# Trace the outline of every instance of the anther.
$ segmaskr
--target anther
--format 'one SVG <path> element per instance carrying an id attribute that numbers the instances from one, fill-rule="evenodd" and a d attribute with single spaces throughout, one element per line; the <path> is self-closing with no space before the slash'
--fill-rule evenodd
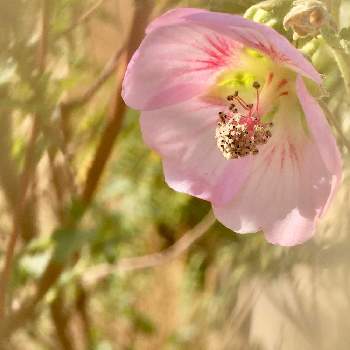
<path id="1" fill-rule="evenodd" d="M 284 79 L 280 80 L 280 81 L 277 87 L 279 89 L 288 83 L 289 82 L 285 79 Z"/>
<path id="2" fill-rule="evenodd" d="M 252 84 L 253 88 L 258 89 L 260 88 L 260 86 L 259 82 L 255 81 L 254 80 L 253 86 Z"/>
<path id="3" fill-rule="evenodd" d="M 271 72 L 270 72 L 267 79 L 267 83 L 270 84 L 272 81 L 274 77 L 274 74 Z"/>

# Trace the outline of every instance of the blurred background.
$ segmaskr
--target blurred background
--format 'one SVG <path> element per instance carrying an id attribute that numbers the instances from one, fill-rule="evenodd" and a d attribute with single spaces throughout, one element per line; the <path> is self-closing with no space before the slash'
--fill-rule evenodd
<path id="1" fill-rule="evenodd" d="M 350 59 L 350 0 L 329 0 L 326 4 L 337 28 L 343 29 L 335 42 L 332 33 L 293 41 L 325 77 L 323 104 L 342 153 L 344 162 L 344 179 L 335 201 L 324 220 L 320 222 L 315 238 L 302 246 L 283 248 L 268 244 L 261 233 L 240 236 L 226 229 L 213 219 L 208 203 L 170 190 L 164 181 L 160 158 L 144 145 L 140 132 L 137 112 L 126 108 L 120 96 L 122 80 L 128 60 L 142 39 L 145 27 L 154 18 L 169 9 L 182 6 L 242 14 L 250 7 L 252 19 L 268 23 L 292 41 L 292 31 L 286 32 L 282 25 L 284 14 L 277 6 L 269 7 L 272 1 L 232 0 L 0 0 L 0 272 L 0 349 L 42 350 L 47 349 L 90 350 L 211 350 L 350 349 L 350 285 L 349 194 L 350 95 L 345 83 L 350 81 Z"/>

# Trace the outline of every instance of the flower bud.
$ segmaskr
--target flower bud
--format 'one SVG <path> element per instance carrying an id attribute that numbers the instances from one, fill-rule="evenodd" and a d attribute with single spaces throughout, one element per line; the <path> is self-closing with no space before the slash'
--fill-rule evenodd
<path id="1" fill-rule="evenodd" d="M 245 18 L 252 20 L 256 22 L 261 23 L 274 28 L 278 30 L 282 30 L 282 24 L 280 18 L 283 18 L 286 13 L 290 7 L 292 0 L 265 0 L 248 8 L 244 15 Z"/>
<path id="2" fill-rule="evenodd" d="M 295 0 L 292 9 L 288 12 L 284 19 L 283 24 L 286 30 L 290 28 L 293 30 L 295 39 L 300 37 L 313 36 L 317 35 L 323 26 L 331 24 L 331 18 L 327 9 L 325 5 L 321 1 L 315 0 Z"/>

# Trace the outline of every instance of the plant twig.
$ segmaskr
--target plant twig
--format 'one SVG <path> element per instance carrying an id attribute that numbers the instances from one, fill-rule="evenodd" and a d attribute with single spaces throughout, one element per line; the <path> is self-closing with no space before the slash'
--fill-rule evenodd
<path id="1" fill-rule="evenodd" d="M 6 248 L 3 269 L 0 278 L 0 320 L 3 319 L 5 311 L 5 302 L 7 289 L 11 271 L 12 263 L 15 251 L 15 247 L 17 242 L 20 229 L 21 218 L 27 202 L 27 196 L 29 187 L 32 180 L 32 176 L 34 169 L 34 164 L 33 157 L 35 144 L 38 134 L 38 123 L 35 118 L 33 123 L 33 127 L 29 143 L 27 147 L 25 164 L 23 173 L 21 177 L 21 181 L 20 186 L 21 190 L 17 205 L 14 211 L 13 222 L 13 228 Z"/>
<path id="2" fill-rule="evenodd" d="M 69 217 L 65 220 L 68 222 L 63 223 L 63 227 L 76 227 L 83 216 L 95 193 L 98 184 L 108 159 L 111 154 L 113 144 L 118 134 L 120 128 L 122 117 L 126 107 L 120 95 L 121 89 L 121 82 L 118 82 L 110 120 L 107 124 L 88 174 L 82 193 L 81 200 L 84 205 L 81 215 L 73 218 Z M 0 339 L 5 339 L 10 337 L 12 333 L 30 318 L 35 312 L 37 304 L 41 301 L 48 291 L 57 281 L 65 267 L 63 264 L 51 259 L 38 282 L 35 295 L 24 300 L 16 312 L 9 316 L 5 321 L 0 324 Z M 143 38 L 145 28 L 148 22 L 149 17 L 154 6 L 151 1 L 146 1 L 136 7 L 135 14 L 129 41 L 127 59 L 129 60 Z M 122 66 L 124 71 L 126 67 L 126 61 Z"/>
<path id="3" fill-rule="evenodd" d="M 57 338 L 60 344 L 62 349 L 67 350 L 74 350 L 74 346 L 72 340 L 72 336 L 68 327 L 68 322 L 69 316 L 67 311 L 63 302 L 63 294 L 59 293 L 59 294 L 50 305 L 50 310 L 53 321 L 57 335 Z"/>
<path id="4" fill-rule="evenodd" d="M 81 331 L 84 338 L 84 347 L 88 349 L 92 348 L 93 341 L 92 332 L 91 333 L 92 328 L 91 321 L 89 313 L 89 295 L 80 281 L 78 281 L 76 289 L 76 295 L 75 306 L 81 325 Z"/>
<path id="5" fill-rule="evenodd" d="M 166 264 L 182 255 L 199 239 L 208 231 L 211 226 L 215 223 L 216 219 L 211 209 L 210 212 L 195 226 L 181 237 L 178 241 L 168 248 L 160 252 L 138 257 L 128 258 L 121 259 L 116 265 L 103 264 L 93 267 L 85 272 L 82 279 L 85 286 L 89 286 L 93 285 L 104 279 L 111 274 L 155 267 Z"/>
<path id="6" fill-rule="evenodd" d="M 337 33 L 331 28 L 323 28 L 321 31 L 322 36 L 329 47 L 334 57 L 334 59 L 337 65 L 342 77 L 347 95 L 350 97 L 350 55 L 346 53 L 343 47 L 341 46 L 339 37 Z"/>
<path id="7" fill-rule="evenodd" d="M 42 12 L 41 21 L 41 38 L 39 42 L 37 62 L 38 68 L 41 73 L 45 70 L 46 64 L 47 52 L 48 44 L 49 22 L 49 4 L 47 0 L 42 0 L 41 3 Z"/>
<path id="8" fill-rule="evenodd" d="M 76 28 L 79 25 L 83 24 L 83 23 L 88 21 L 91 17 L 100 7 L 104 2 L 106 0 L 98 0 L 82 15 L 67 29 L 65 30 L 61 33 L 59 33 L 59 36 L 66 35 Z"/>
<path id="9" fill-rule="evenodd" d="M 6 297 L 9 279 L 10 279 L 12 263 L 15 252 L 15 248 L 20 230 L 20 225 L 23 212 L 26 206 L 28 190 L 33 179 L 33 175 L 35 167 L 35 145 L 37 137 L 39 133 L 39 125 L 38 116 L 34 116 L 32 130 L 29 142 L 26 151 L 24 168 L 20 183 L 20 193 L 18 198 L 18 202 L 14 211 L 13 222 L 13 229 L 9 239 L 5 254 L 3 270 L 2 270 L 0 278 L 0 321 L 4 318 L 5 313 Z M 38 48 L 38 68 L 40 73 L 44 72 L 46 64 L 47 47 L 48 39 L 49 7 L 46 0 L 42 0 L 41 29 L 41 35 Z"/>
<path id="10" fill-rule="evenodd" d="M 66 101 L 62 101 L 60 107 L 65 110 L 71 110 L 80 107 L 90 101 L 90 100 L 98 91 L 107 80 L 112 76 L 116 69 L 122 55 L 125 50 L 124 46 L 120 47 L 122 48 L 117 49 L 110 59 L 106 64 L 99 76 L 85 92 L 80 96 L 70 99 Z"/>
<path id="11" fill-rule="evenodd" d="M 342 130 L 342 128 L 339 122 L 339 120 L 329 109 L 326 103 L 322 101 L 319 101 L 323 110 L 325 113 L 328 120 L 331 125 L 333 125 L 336 131 L 341 139 L 341 141 L 346 148 L 350 151 L 350 141 L 347 139 Z"/>

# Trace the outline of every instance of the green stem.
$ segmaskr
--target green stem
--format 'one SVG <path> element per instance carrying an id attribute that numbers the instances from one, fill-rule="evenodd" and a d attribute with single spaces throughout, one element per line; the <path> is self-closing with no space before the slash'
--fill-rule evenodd
<path id="1" fill-rule="evenodd" d="M 339 38 L 336 32 L 335 32 L 329 28 L 324 28 L 321 33 L 325 41 L 333 54 L 335 60 L 337 64 L 342 77 L 347 95 L 350 97 L 350 55 L 347 54 L 344 49 L 339 42 Z"/>
<path id="2" fill-rule="evenodd" d="M 342 49 L 331 48 L 335 60 L 337 64 L 343 79 L 345 87 L 346 92 L 350 98 L 350 56 L 345 53 Z"/>

